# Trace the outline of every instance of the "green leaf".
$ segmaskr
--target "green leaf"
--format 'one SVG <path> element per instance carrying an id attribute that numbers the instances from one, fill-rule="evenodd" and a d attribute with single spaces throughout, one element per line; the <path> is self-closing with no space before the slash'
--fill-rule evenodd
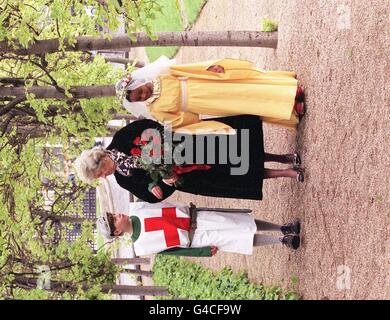
<path id="1" fill-rule="evenodd" d="M 270 19 L 266 17 L 263 17 L 260 23 L 261 24 L 260 31 L 265 32 L 273 32 L 278 30 L 278 24 L 277 22 Z"/>

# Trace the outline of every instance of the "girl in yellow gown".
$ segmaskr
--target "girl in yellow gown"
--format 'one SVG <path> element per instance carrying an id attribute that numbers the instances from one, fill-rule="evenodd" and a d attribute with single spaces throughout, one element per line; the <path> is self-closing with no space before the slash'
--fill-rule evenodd
<path id="1" fill-rule="evenodd" d="M 143 102 L 151 116 L 162 124 L 169 124 L 175 132 L 186 130 L 195 133 L 208 133 L 226 130 L 227 134 L 231 129 L 224 124 L 217 121 L 202 121 L 199 115 L 218 116 L 230 116 L 247 114 L 260 116 L 263 121 L 280 125 L 291 128 L 295 128 L 299 121 L 297 109 L 297 90 L 298 86 L 295 73 L 278 71 L 264 72 L 255 68 L 251 62 L 232 59 L 223 59 L 212 61 L 179 65 L 171 63 L 167 69 L 158 76 L 151 79 L 146 76 L 142 79 L 136 74 L 122 80 L 117 86 L 122 93 L 125 107 L 135 103 Z M 303 103 L 300 107 L 303 113 Z"/>

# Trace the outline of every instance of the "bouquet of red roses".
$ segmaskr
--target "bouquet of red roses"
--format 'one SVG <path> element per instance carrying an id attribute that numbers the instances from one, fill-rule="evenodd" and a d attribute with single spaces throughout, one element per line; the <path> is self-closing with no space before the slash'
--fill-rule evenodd
<path id="1" fill-rule="evenodd" d="M 170 160 L 172 160 L 172 156 L 174 147 L 173 143 L 168 143 L 169 139 L 165 139 L 164 132 L 152 129 L 144 131 L 141 137 L 136 137 L 132 143 L 137 147 L 133 147 L 130 152 L 136 159 L 139 168 L 146 170 L 155 184 L 156 184 L 162 179 L 170 179 L 173 177 L 178 177 L 174 185 L 176 187 L 182 186 L 183 180 L 179 175 L 196 170 L 208 170 L 212 167 L 208 165 L 177 165 L 173 163 L 173 161 L 165 161 L 168 155 Z"/>

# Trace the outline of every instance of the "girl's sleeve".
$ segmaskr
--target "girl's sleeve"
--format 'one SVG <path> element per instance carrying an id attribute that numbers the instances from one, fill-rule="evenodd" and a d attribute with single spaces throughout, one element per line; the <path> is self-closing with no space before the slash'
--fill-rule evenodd
<path id="1" fill-rule="evenodd" d="M 135 196 L 140 199 L 146 202 L 153 203 L 159 202 L 167 198 L 174 193 L 176 189 L 174 186 L 170 186 L 160 181 L 156 183 L 162 190 L 163 194 L 163 198 L 161 199 L 156 198 L 149 190 L 149 185 L 153 182 L 146 172 L 141 172 L 141 170 L 135 170 L 133 176 L 123 176 L 116 173 L 115 177 L 119 185 L 130 192 Z"/>
<path id="2" fill-rule="evenodd" d="M 205 246 L 207 247 L 191 248 L 193 247 L 186 248 L 174 247 L 159 253 L 159 254 L 170 255 L 180 256 L 201 257 L 210 257 L 212 256 L 211 251 L 211 247 L 209 246 Z"/>
<path id="3" fill-rule="evenodd" d="M 179 77 L 198 78 L 206 79 L 223 80 L 228 80 L 252 78 L 260 75 L 262 72 L 256 69 L 252 62 L 244 60 L 232 59 L 220 59 L 218 60 L 213 60 L 207 61 L 191 64 L 173 65 L 170 69 L 171 75 Z M 219 65 L 225 68 L 225 73 L 217 73 L 206 70 L 213 65 Z"/>
<path id="4" fill-rule="evenodd" d="M 172 125 L 172 131 L 177 133 L 188 134 L 205 134 L 209 133 L 216 134 L 235 134 L 235 130 L 231 127 L 221 122 L 211 120 L 205 121 L 199 120 L 199 115 L 188 111 L 174 114 L 166 112 L 156 112 L 152 111 L 153 116 L 162 123 Z"/>

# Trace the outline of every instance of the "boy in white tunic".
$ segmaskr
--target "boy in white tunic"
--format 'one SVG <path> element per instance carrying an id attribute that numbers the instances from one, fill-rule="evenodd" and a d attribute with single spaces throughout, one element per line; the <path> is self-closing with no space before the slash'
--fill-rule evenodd
<path id="1" fill-rule="evenodd" d="M 253 251 L 254 246 L 281 244 L 296 250 L 300 244 L 300 223 L 296 222 L 283 225 L 279 225 L 255 219 L 249 215 L 252 210 L 242 209 L 196 208 L 193 204 L 189 206 L 182 204 L 174 204 L 166 202 L 154 203 L 136 202 L 130 204 L 130 214 L 108 213 L 98 219 L 97 223 L 102 235 L 109 239 L 127 234 L 131 235 L 136 256 L 155 254 L 166 254 L 186 256 L 212 256 L 216 254 L 217 250 L 250 255 Z M 281 231 L 281 236 L 273 236 L 255 233 L 259 231 Z"/>

